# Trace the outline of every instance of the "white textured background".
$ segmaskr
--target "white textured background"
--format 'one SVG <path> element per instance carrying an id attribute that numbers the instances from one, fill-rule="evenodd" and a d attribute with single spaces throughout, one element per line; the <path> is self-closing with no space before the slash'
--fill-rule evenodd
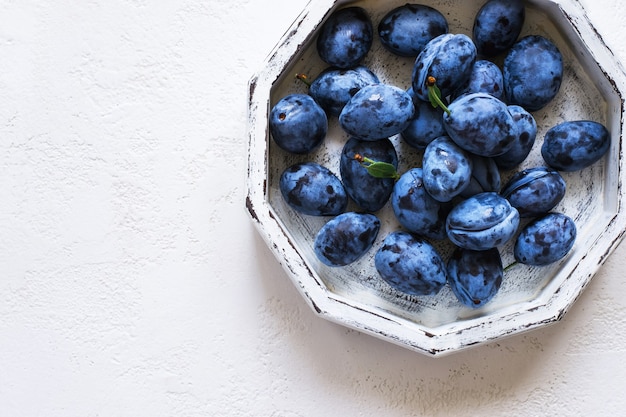
<path id="1" fill-rule="evenodd" d="M 254 229 L 244 209 L 247 81 L 306 4 L 304 0 L 241 1 L 213 0 L 101 0 L 82 1 L 0 0 L 0 417 L 43 416 L 285 416 L 619 416 L 626 407 L 623 384 L 626 379 L 626 315 L 625 245 L 619 247 L 563 321 L 552 326 L 435 360 L 320 319 L 311 312 Z M 626 63 L 623 23 L 626 7 L 616 0 L 581 0 L 609 47 Z"/>

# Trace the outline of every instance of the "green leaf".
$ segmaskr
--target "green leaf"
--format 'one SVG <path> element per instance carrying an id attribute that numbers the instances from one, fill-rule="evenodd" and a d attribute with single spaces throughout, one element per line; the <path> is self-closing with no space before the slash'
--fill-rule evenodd
<path id="1" fill-rule="evenodd" d="M 439 88 L 435 85 L 428 87 L 428 97 L 431 104 L 434 108 L 440 107 L 441 99 L 441 92 Z"/>
<path id="2" fill-rule="evenodd" d="M 428 97 L 431 104 L 434 108 L 441 107 L 449 116 L 451 113 L 447 106 L 443 102 L 441 98 L 441 92 L 437 85 L 432 84 L 427 87 L 428 91 Z"/>
<path id="3" fill-rule="evenodd" d="M 389 178 L 398 179 L 399 175 L 396 170 L 396 167 L 392 164 L 384 162 L 374 162 L 368 165 L 362 164 L 367 170 L 370 175 L 376 178 Z"/>

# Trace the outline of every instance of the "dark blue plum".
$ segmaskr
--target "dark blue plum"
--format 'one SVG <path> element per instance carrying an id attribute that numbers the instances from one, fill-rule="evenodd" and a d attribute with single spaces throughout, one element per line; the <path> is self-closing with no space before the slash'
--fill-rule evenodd
<path id="1" fill-rule="evenodd" d="M 398 168 L 398 157 L 392 142 L 388 139 L 383 139 L 376 141 L 365 141 L 354 138 L 350 138 L 345 144 L 342 151 L 340 161 L 340 169 L 341 179 L 348 194 L 361 209 L 370 212 L 375 212 L 381 209 L 389 199 L 394 187 L 394 178 L 377 178 L 369 174 L 366 168 L 354 158 L 358 154 L 376 161 L 389 163 Z"/>
<path id="2" fill-rule="evenodd" d="M 517 262 L 528 265 L 539 266 L 544 266 L 555 262 L 565 257 L 572 248 L 575 242 L 577 234 L 576 226 L 573 220 L 569 217 L 561 213 L 549 213 L 544 216 L 537 219 L 528 224 L 521 232 L 515 241 L 514 252 L 514 256 Z"/>
<path id="3" fill-rule="evenodd" d="M 360 258 L 372 247 L 380 228 L 380 220 L 375 216 L 371 214 L 351 212 L 345 212 L 333 218 L 322 227 L 316 236 L 314 244 L 314 251 L 320 261 L 329 266 L 334 267 L 344 266 L 352 263 L 356 261 Z"/>
<path id="4" fill-rule="evenodd" d="M 322 25 L 316 43 L 318 54 L 322 60 L 331 66 L 345 69 L 354 67 L 362 61 L 369 51 L 373 42 L 374 28 L 368 13 L 362 7 L 348 7 L 335 11 Z"/>
<path id="5" fill-rule="evenodd" d="M 279 147 L 289 152 L 300 154 L 309 153 L 321 144 L 326 136 L 328 128 L 328 122 L 326 114 L 313 98 L 305 94 L 290 94 L 280 99 L 271 109 L 269 117 L 269 124 L 271 136 Z"/>
<path id="6" fill-rule="evenodd" d="M 478 308 L 483 306 L 491 300 L 497 293 L 502 283 L 504 272 L 500 254 L 498 250 L 494 248 L 483 251 L 476 251 L 458 248 L 453 253 L 447 264 L 447 274 L 448 282 L 453 292 L 459 301 L 464 305 L 471 308 Z"/>
<path id="7" fill-rule="evenodd" d="M 380 40 L 384 47 L 396 55 L 408 57 L 416 57 L 423 49 L 428 42 L 437 36 L 448 33 L 448 24 L 446 18 L 437 10 L 431 7 L 420 4 L 406 4 L 393 9 L 383 17 L 378 26 L 378 31 Z"/>
<path id="8" fill-rule="evenodd" d="M 418 99 L 414 99 L 415 111 L 414 115 L 411 119 L 408 126 L 401 133 L 401 138 L 409 145 L 418 149 L 423 149 L 433 140 L 446 134 L 445 130 L 443 126 L 442 109 L 433 107 L 430 102 L 423 101 Z M 412 95 L 412 89 L 410 89 L 409 94 Z"/>
<path id="9" fill-rule="evenodd" d="M 345 105 L 362 87 L 372 84 L 379 83 L 378 77 L 368 68 L 361 65 L 351 69 L 326 68 L 311 84 L 309 89 L 309 93 L 329 115 L 338 116 Z"/>
<path id="10" fill-rule="evenodd" d="M 510 48 L 505 58 L 503 66 L 503 75 L 506 100 L 508 104 L 521 106 L 528 111 L 536 111 L 541 109 L 553 100 L 559 91 L 563 77 L 563 58 L 557 46 L 550 40 L 539 35 L 528 35 L 517 42 Z"/>
<path id="11" fill-rule="evenodd" d="M 402 231 L 389 234 L 375 255 L 375 266 L 381 278 L 396 290 L 406 294 L 419 296 L 437 294 L 446 283 L 446 267 L 440 255 L 434 247 L 425 240 Z"/>
<path id="12" fill-rule="evenodd" d="M 534 167 L 516 173 L 508 182 L 502 190 L 501 195 L 507 199 L 513 207 L 517 209 L 521 217 L 534 217 L 545 214 L 551 210 L 562 200 L 565 195 L 566 189 L 566 183 L 558 171 L 547 167 Z"/>
<path id="13" fill-rule="evenodd" d="M 344 212 L 347 207 L 348 197 L 342 182 L 327 168 L 317 163 L 310 162 L 295 164 L 285 169 L 281 175 L 279 183 L 280 190 L 285 201 L 293 209 L 306 215 L 319 216 L 328 216 L 337 215 Z"/>
<path id="14" fill-rule="evenodd" d="M 476 48 L 470 37 L 463 34 L 454 34 L 446 33 L 435 38 L 428 42 L 422 51 L 417 57 L 412 72 L 412 86 L 415 96 L 424 101 L 429 101 L 427 79 L 430 76 L 434 77 L 443 97 L 447 97 L 460 87 L 468 80 L 474 63 L 476 59 Z"/>
<path id="15" fill-rule="evenodd" d="M 503 77 L 502 72 L 496 64 L 487 60 L 476 60 L 471 70 L 469 78 L 465 84 L 455 91 L 454 97 L 459 97 L 464 94 L 480 92 L 487 93 L 499 99 L 502 99 L 504 94 Z"/>
<path id="16" fill-rule="evenodd" d="M 474 250 L 485 250 L 503 245 L 513 237 L 517 230 L 520 218 L 518 211 L 503 197 L 495 192 L 485 192 L 473 196 L 457 204 L 450 212 L 446 221 L 446 231 L 449 239 L 459 247 Z"/>
<path id="17" fill-rule="evenodd" d="M 503 154 L 493 158 L 500 169 L 509 170 L 521 164 L 527 157 L 530 153 L 535 142 L 537 131 L 537 124 L 533 115 L 522 107 L 517 105 L 509 105 L 508 108 L 518 128 L 518 137 L 513 141 L 513 145 Z"/>
<path id="18" fill-rule="evenodd" d="M 425 149 L 423 157 L 423 181 L 426 191 L 436 200 L 442 202 L 448 202 L 461 193 L 470 184 L 472 173 L 472 160 L 470 154 L 459 147 L 447 136 L 441 136 L 430 143 Z"/>
<path id="19" fill-rule="evenodd" d="M 450 209 L 450 205 L 436 200 L 425 190 L 423 179 L 423 172 L 422 168 L 412 168 L 404 173 L 395 184 L 391 199 L 392 208 L 399 223 L 409 232 L 429 238 L 440 240 L 445 239 L 446 235 L 445 228 L 445 224 L 446 218 Z"/>
<path id="20" fill-rule="evenodd" d="M 610 134 L 605 126 L 595 121 L 579 120 L 577 121 L 567 121 L 559 124 L 549 129 L 544 138 L 541 151 L 544 161 L 550 166 L 560 171 L 577 171 L 592 165 L 603 157 L 608 151 L 610 144 Z"/>
<path id="21" fill-rule="evenodd" d="M 508 50 L 515 42 L 519 36 L 525 20 L 525 8 L 522 0 L 488 0 L 481 8 L 475 16 L 472 33 L 472 37 L 476 45 L 478 53 L 483 56 L 492 57 L 504 52 Z"/>
<path id="22" fill-rule="evenodd" d="M 411 96 L 405 91 L 395 86 L 387 84 L 372 84 L 364 87 L 356 93 L 344 107 L 339 117 L 340 126 L 350 135 L 363 140 L 377 140 L 390 137 L 403 131 L 408 125 L 414 114 L 414 106 Z"/>
<path id="23" fill-rule="evenodd" d="M 509 111 L 507 105 L 500 100 L 486 93 L 472 93 L 459 97 L 449 105 L 450 114 L 444 113 L 443 120 L 444 127 L 451 138 L 458 146 L 470 152 L 481 156 L 492 157 L 505 153 L 513 144 L 518 135 L 518 129 L 513 117 Z"/>
<path id="24" fill-rule="evenodd" d="M 466 198 L 484 192 L 499 192 L 501 184 L 500 172 L 493 158 L 483 157 L 477 155 L 471 154 L 472 164 L 472 171 L 469 185 L 461 192 L 460 196 Z"/>

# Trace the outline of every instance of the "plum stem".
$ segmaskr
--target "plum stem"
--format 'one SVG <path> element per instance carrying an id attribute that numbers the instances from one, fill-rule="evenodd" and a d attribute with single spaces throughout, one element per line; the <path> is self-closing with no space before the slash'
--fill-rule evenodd
<path id="1" fill-rule="evenodd" d="M 511 269 L 519 264 L 519 262 L 518 261 L 514 261 L 503 269 L 504 274 L 505 273 L 509 271 Z"/>
<path id="2" fill-rule="evenodd" d="M 307 75 L 303 73 L 297 73 L 295 76 L 295 78 L 303 82 L 303 83 L 309 87 L 311 86 L 311 82 L 308 79 Z"/>
<path id="3" fill-rule="evenodd" d="M 426 83 L 428 91 L 428 97 L 431 104 L 434 108 L 441 107 L 449 116 L 451 112 L 448 108 L 443 102 L 441 98 L 441 92 L 436 83 L 436 79 L 432 76 L 428 76 Z"/>
<path id="4" fill-rule="evenodd" d="M 354 159 L 360 163 L 363 167 L 367 169 L 368 173 L 372 176 L 376 178 L 391 178 L 397 180 L 400 178 L 400 174 L 397 172 L 396 167 L 392 164 L 384 162 L 378 161 L 373 160 L 362 155 L 358 153 L 354 155 Z"/>

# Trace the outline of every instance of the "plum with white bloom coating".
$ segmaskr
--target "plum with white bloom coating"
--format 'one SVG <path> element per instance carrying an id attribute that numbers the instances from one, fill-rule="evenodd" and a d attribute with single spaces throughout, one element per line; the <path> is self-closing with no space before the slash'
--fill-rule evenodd
<path id="1" fill-rule="evenodd" d="M 534 167 L 516 173 L 508 182 L 502 190 L 501 195 L 507 199 L 513 207 L 517 209 L 521 217 L 534 217 L 545 214 L 551 210 L 564 198 L 566 190 L 566 185 L 565 181 L 558 171 L 547 167 Z"/>
<path id="2" fill-rule="evenodd" d="M 350 69 L 340 69 L 332 67 L 325 70 L 312 82 L 309 89 L 309 93 L 329 115 L 338 116 L 345 105 L 360 89 L 367 85 L 379 83 L 379 78 L 367 67 L 361 65 Z"/>
<path id="3" fill-rule="evenodd" d="M 347 210 L 348 196 L 342 183 L 337 176 L 324 166 L 314 162 L 296 163 L 285 169 L 281 175 L 279 182 L 280 191 L 286 203 L 293 209 L 306 215 L 321 216 L 328 216 L 337 215 Z"/>
<path id="4" fill-rule="evenodd" d="M 610 144 L 610 135 L 608 129 L 599 122 L 585 120 L 563 122 L 549 129 L 544 138 L 541 150 L 542 157 L 548 165 L 560 171 L 577 171 L 590 166 L 602 158 L 608 151 Z"/>
<path id="5" fill-rule="evenodd" d="M 496 64 L 487 60 L 476 60 L 472 68 L 468 79 L 465 84 L 460 87 L 454 94 L 455 97 L 459 97 L 464 94 L 480 92 L 487 93 L 499 99 L 503 98 L 504 92 L 503 77 L 502 72 Z"/>
<path id="6" fill-rule="evenodd" d="M 437 251 L 428 241 L 414 236 L 406 232 L 398 231 L 388 235 L 375 255 L 375 266 L 381 278 L 396 290 L 406 294 L 420 296 L 437 294 L 446 283 L 446 268 L 443 260 Z"/>
<path id="7" fill-rule="evenodd" d="M 317 39 L 317 50 L 321 59 L 329 65 L 344 69 L 353 67 L 361 63 L 371 48 L 374 34 L 374 28 L 368 13 L 362 7 L 347 7 L 334 12 L 322 26 Z"/>
<path id="8" fill-rule="evenodd" d="M 439 36 L 428 42 L 415 61 L 412 74 L 412 86 L 415 96 L 424 101 L 429 101 L 428 90 L 428 77 L 434 77 L 441 92 L 442 98 L 450 95 L 467 81 L 476 58 L 476 48 L 470 37 L 463 34 L 454 34 L 448 33 Z"/>
<path id="9" fill-rule="evenodd" d="M 500 169 L 507 170 L 511 169 L 522 163 L 530 153 L 535 142 L 537 131 L 537 124 L 533 115 L 522 107 L 517 105 L 509 105 L 508 110 L 517 126 L 518 134 L 514 141 L 512 146 L 504 153 L 493 158 Z"/>
<path id="10" fill-rule="evenodd" d="M 514 44 L 506 55 L 503 66 L 503 75 L 506 100 L 508 104 L 521 106 L 530 111 L 540 110 L 553 100 L 559 91 L 563 78 L 563 58 L 558 48 L 551 40 L 539 35 L 528 35 Z"/>
<path id="11" fill-rule="evenodd" d="M 427 192 L 436 200 L 442 202 L 448 202 L 458 195 L 469 185 L 472 174 L 472 160 L 469 154 L 458 146 L 447 136 L 441 136 L 430 143 L 425 149 L 423 159 L 423 182 Z"/>
<path id="12" fill-rule="evenodd" d="M 321 144 L 325 138 L 328 130 L 328 122 L 326 114 L 316 101 L 311 96 L 304 94 L 290 94 L 280 99 L 271 109 L 269 117 L 269 126 L 271 135 L 277 145 L 286 151 L 298 154 L 303 154 L 311 152 Z"/>
<path id="13" fill-rule="evenodd" d="M 446 231 L 449 239 L 456 245 L 462 248 L 474 250 L 485 250 L 503 245 L 514 236 L 519 225 L 520 216 L 518 212 L 505 198 L 494 192 L 484 192 L 473 196 L 457 204 L 450 212 L 446 220 Z"/>
<path id="14" fill-rule="evenodd" d="M 544 216 L 533 221 L 524 228 L 516 239 L 514 249 L 514 256 L 517 262 L 528 265 L 539 266 L 544 266 L 555 262 L 565 257 L 571 250 L 575 242 L 577 234 L 576 226 L 573 220 L 564 214 L 560 213 L 549 213 Z"/>
<path id="15" fill-rule="evenodd" d="M 472 32 L 472 37 L 476 45 L 479 54 L 488 57 L 492 57 L 504 52 L 510 48 L 515 42 L 520 34 L 525 18 L 525 8 L 522 0 L 488 0 L 481 8 L 475 16 Z"/>
<path id="16" fill-rule="evenodd" d="M 453 253 L 447 264 L 447 274 L 448 282 L 453 292 L 459 301 L 464 305 L 471 308 L 478 308 L 483 306 L 491 300 L 497 293 L 502 283 L 504 272 L 500 254 L 496 248 L 483 251 L 476 251 L 458 248 Z"/>
<path id="17" fill-rule="evenodd" d="M 345 106 L 339 116 L 339 122 L 344 131 L 353 136 L 363 140 L 377 140 L 390 137 L 403 131 L 408 125 L 414 114 L 414 106 L 411 96 L 404 90 L 390 84 L 372 84 L 364 87 L 355 94 Z"/>
<path id="18" fill-rule="evenodd" d="M 397 168 L 398 164 L 398 157 L 392 142 L 388 139 L 383 139 L 376 141 L 365 141 L 355 138 L 350 138 L 343 147 L 340 159 L 340 171 L 341 179 L 348 194 L 361 209 L 370 212 L 375 212 L 381 209 L 388 201 L 394 187 L 394 178 L 377 178 L 369 174 L 367 169 L 354 157 L 358 154 L 376 161 L 388 163 Z"/>
<path id="19" fill-rule="evenodd" d="M 347 265 L 356 261 L 364 255 L 372 246 L 378 234 L 380 227 L 380 221 L 375 215 L 363 213 L 349 212 L 345 212 L 335 217 L 326 223 L 317 234 L 314 243 L 314 251 L 319 260 L 325 264 L 332 267 L 338 267 Z"/>
<path id="20" fill-rule="evenodd" d="M 452 102 L 449 107 L 450 113 L 445 113 L 443 117 L 444 128 L 452 140 L 460 147 L 470 152 L 481 156 L 492 157 L 503 154 L 510 149 L 518 135 L 517 125 L 506 104 L 500 100 L 486 93 L 469 93 Z"/>
<path id="21" fill-rule="evenodd" d="M 438 108 L 433 107 L 430 102 L 427 102 L 414 98 L 415 112 L 408 125 L 401 133 L 401 138 L 409 145 L 418 149 L 423 149 L 431 142 L 435 139 L 446 134 L 443 124 L 442 115 L 442 110 Z M 409 94 L 412 95 L 412 89 L 410 89 Z"/>
<path id="22" fill-rule="evenodd" d="M 420 4 L 412 4 L 408 3 L 392 10 L 385 15 L 381 20 L 378 26 L 379 38 L 384 47 L 396 55 L 408 57 L 416 57 L 430 40 L 440 35 L 448 32 L 448 24 L 446 18 L 437 10 L 431 7 Z"/>
<path id="23" fill-rule="evenodd" d="M 476 194 L 493 191 L 498 192 L 500 191 L 501 183 L 501 179 L 499 170 L 493 158 L 478 156 L 480 155 L 471 154 L 472 166 L 471 178 L 468 186 L 460 194 L 461 197 L 468 198 Z"/>
<path id="24" fill-rule="evenodd" d="M 410 232 L 429 238 L 440 240 L 446 238 L 445 225 L 446 218 L 450 209 L 449 204 L 440 202 L 434 199 L 426 190 L 424 185 L 422 168 L 413 168 L 403 173 L 395 184 L 391 199 L 391 205 L 396 218 L 403 227 Z"/>

